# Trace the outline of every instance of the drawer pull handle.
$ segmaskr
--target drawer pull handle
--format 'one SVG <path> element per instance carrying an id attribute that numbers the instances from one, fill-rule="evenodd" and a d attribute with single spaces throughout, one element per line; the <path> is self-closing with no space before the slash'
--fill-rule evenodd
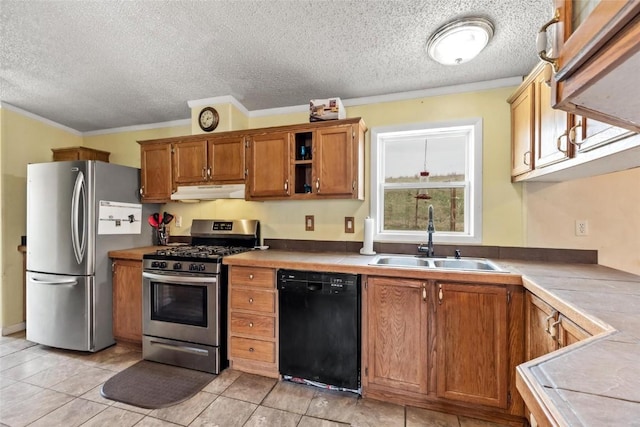
<path id="1" fill-rule="evenodd" d="M 252 280 L 253 280 L 254 276 L 253 274 L 249 274 L 249 279 Z"/>
<path id="2" fill-rule="evenodd" d="M 253 322 L 249 322 L 249 327 L 253 327 L 254 326 Z"/>
<path id="3" fill-rule="evenodd" d="M 252 304 L 254 300 L 252 299 L 254 298 L 249 298 L 248 302 L 249 300 L 249 304 L 250 302 Z"/>
<path id="4" fill-rule="evenodd" d="M 540 59 L 551 64 L 554 72 L 558 72 L 558 58 L 552 58 L 547 55 L 547 28 L 552 25 L 561 22 L 560 10 L 556 8 L 553 18 L 542 26 L 539 31 L 536 39 L 536 43 L 538 55 Z"/>
<path id="5" fill-rule="evenodd" d="M 254 352 L 255 351 L 253 347 L 250 347 L 249 350 L 249 352 Z"/>

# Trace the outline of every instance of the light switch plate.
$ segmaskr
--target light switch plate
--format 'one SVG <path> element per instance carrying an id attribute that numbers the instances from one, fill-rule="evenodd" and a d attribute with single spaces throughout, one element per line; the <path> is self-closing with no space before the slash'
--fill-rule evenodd
<path id="1" fill-rule="evenodd" d="M 305 230 L 308 231 L 314 231 L 314 215 L 306 215 L 305 218 Z"/>
<path id="2" fill-rule="evenodd" d="M 354 217 L 345 217 L 345 233 L 354 233 Z"/>

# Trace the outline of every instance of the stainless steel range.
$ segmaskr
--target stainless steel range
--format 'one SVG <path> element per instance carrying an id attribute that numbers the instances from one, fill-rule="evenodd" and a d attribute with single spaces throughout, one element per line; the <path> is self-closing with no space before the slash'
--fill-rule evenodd
<path id="1" fill-rule="evenodd" d="M 191 228 L 191 245 L 167 248 L 143 256 L 143 359 L 150 360 L 218 374 L 228 364 L 226 347 L 227 317 L 227 268 L 222 263 L 222 257 L 251 250 L 260 243 L 260 226 L 258 220 L 210 220 L 194 219 Z"/>

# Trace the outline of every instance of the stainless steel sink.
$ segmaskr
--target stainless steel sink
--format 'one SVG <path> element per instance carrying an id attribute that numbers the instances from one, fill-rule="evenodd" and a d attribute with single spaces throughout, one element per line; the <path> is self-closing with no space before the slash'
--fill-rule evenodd
<path id="1" fill-rule="evenodd" d="M 436 268 L 456 270 L 491 271 L 502 272 L 503 270 L 489 260 L 480 258 L 463 258 L 459 259 L 453 258 L 427 258 L 414 256 L 390 255 L 379 255 L 369 265 L 396 267 L 422 268 L 431 269 Z"/>
<path id="2" fill-rule="evenodd" d="M 435 268 L 453 269 L 462 270 L 471 270 L 494 271 L 502 271 L 499 267 L 490 261 L 485 259 L 457 259 L 454 258 L 450 259 L 431 259 Z"/>
<path id="3" fill-rule="evenodd" d="M 432 268 L 432 266 L 429 259 L 423 258 L 419 258 L 415 256 L 378 256 L 370 265 L 392 266 L 397 267 L 413 267 Z"/>

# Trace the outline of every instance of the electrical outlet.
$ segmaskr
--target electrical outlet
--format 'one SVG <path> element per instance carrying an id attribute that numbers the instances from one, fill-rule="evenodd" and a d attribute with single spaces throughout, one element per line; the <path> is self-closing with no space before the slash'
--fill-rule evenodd
<path id="1" fill-rule="evenodd" d="M 314 231 L 314 215 L 306 215 L 305 218 L 305 230 L 308 231 Z"/>
<path id="2" fill-rule="evenodd" d="M 354 233 L 354 217 L 345 217 L 345 233 Z"/>
<path id="3" fill-rule="evenodd" d="M 578 236 L 587 236 L 588 234 L 588 221 L 586 220 L 576 220 L 575 223 L 575 235 Z"/>
<path id="4" fill-rule="evenodd" d="M 175 224 L 176 228 L 178 228 L 182 227 L 182 217 L 178 215 L 178 216 L 175 217 Z"/>

